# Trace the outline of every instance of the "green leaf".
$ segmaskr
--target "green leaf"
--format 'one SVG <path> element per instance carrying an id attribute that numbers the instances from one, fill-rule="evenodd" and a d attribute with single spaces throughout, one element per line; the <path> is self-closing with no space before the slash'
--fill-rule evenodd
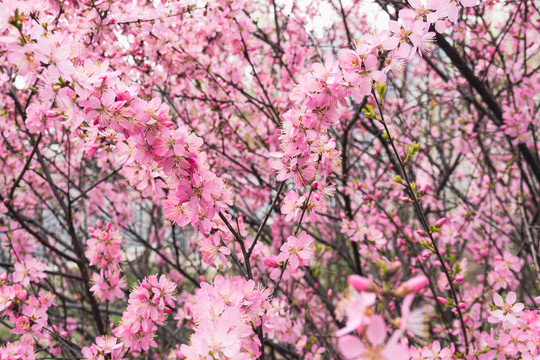
<path id="1" fill-rule="evenodd" d="M 376 89 L 378 94 L 379 94 L 381 101 L 381 103 L 383 99 L 386 92 L 387 86 L 387 84 L 385 83 L 378 83 L 377 81 L 376 85 Z"/>
<path id="2" fill-rule="evenodd" d="M 401 185 L 406 186 L 406 185 L 402 179 L 399 175 L 395 175 L 394 179 L 392 180 L 395 182 Z"/>
<path id="3" fill-rule="evenodd" d="M 380 120 L 375 113 L 373 107 L 367 103 L 366 108 L 362 109 L 362 112 L 369 118 L 377 121 L 381 121 Z"/>
<path id="4" fill-rule="evenodd" d="M 434 248 L 431 243 L 427 241 L 422 239 L 422 240 L 419 241 L 422 246 L 428 250 L 432 251 L 433 252 L 434 252 Z"/>
<path id="5" fill-rule="evenodd" d="M 421 145 L 415 142 L 413 142 L 412 147 L 412 149 L 411 156 L 415 156 L 421 148 Z"/>

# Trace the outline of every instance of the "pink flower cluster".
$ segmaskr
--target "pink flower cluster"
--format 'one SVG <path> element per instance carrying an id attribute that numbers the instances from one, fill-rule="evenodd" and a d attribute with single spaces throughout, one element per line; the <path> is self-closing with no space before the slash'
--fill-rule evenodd
<path id="1" fill-rule="evenodd" d="M 537 359 L 540 355 L 540 339 L 538 335 L 540 332 L 540 324 L 537 311 L 524 310 L 524 303 L 516 303 L 517 297 L 516 292 L 508 292 L 505 299 L 497 293 L 494 294 L 493 299 L 494 303 L 488 321 L 493 324 L 499 324 L 498 328 L 492 328 L 489 333 L 487 332 L 482 333 L 482 341 L 485 346 L 484 351 L 477 357 L 481 360 L 502 359 Z"/>
<path id="2" fill-rule="evenodd" d="M 165 324 L 166 314 L 171 312 L 171 308 L 175 306 L 174 300 L 176 285 L 164 276 L 153 275 L 144 279 L 142 283 L 130 294 L 127 308 L 123 314 L 120 325 L 112 330 L 113 336 L 103 336 L 96 338 L 95 343 L 82 349 L 83 354 L 87 360 L 99 360 L 107 357 L 113 359 L 122 359 L 127 352 L 135 352 L 148 351 L 150 347 L 156 347 L 157 343 L 153 340 L 157 325 Z"/>
<path id="3" fill-rule="evenodd" d="M 13 325 L 11 332 L 20 336 L 17 342 L 11 343 L 7 343 L 6 346 L 0 346 L 0 359 L 32 359 L 36 344 L 36 339 L 48 341 L 49 333 L 45 331 L 47 327 L 48 318 L 47 311 L 52 304 L 53 297 L 49 294 L 40 292 L 39 294 L 29 296 L 26 290 L 19 284 L 10 285 L 0 279 L 0 317 L 7 316 L 9 320 Z M 57 349 L 51 348 L 52 353 Z"/>
<path id="4" fill-rule="evenodd" d="M 195 331 L 190 340 L 190 345 L 182 345 L 180 349 L 183 355 L 189 359 L 210 359 L 214 358 L 225 359 L 257 359 L 261 354 L 259 349 L 260 343 L 255 330 L 263 323 L 265 311 L 269 308 L 267 301 L 271 290 L 264 290 L 256 286 L 255 282 L 251 280 L 247 281 L 239 276 L 226 279 L 221 276 L 216 276 L 213 285 L 203 282 L 200 289 L 196 293 L 196 302 L 192 306 L 193 317 L 197 325 Z"/>
<path id="5" fill-rule="evenodd" d="M 85 254 L 90 261 L 91 266 L 96 265 L 100 272 L 92 274 L 92 280 L 95 284 L 89 289 L 102 301 L 107 300 L 111 302 L 116 298 L 124 298 L 124 293 L 122 289 L 126 287 L 125 278 L 121 277 L 122 270 L 119 265 L 122 259 L 121 248 L 123 238 L 120 233 L 112 230 L 112 223 L 109 222 L 105 227 L 99 220 L 94 228 L 89 228 L 91 236 L 87 243 L 88 248 Z"/>
<path id="6" fill-rule="evenodd" d="M 0 360 L 33 360 L 37 358 L 37 357 L 32 346 L 29 347 L 25 344 L 18 342 L 13 343 L 7 342 L 5 346 L 0 346 Z"/>
<path id="7" fill-rule="evenodd" d="M 107 90 L 99 90 L 92 92 L 88 99 L 81 100 L 77 103 L 82 109 L 84 122 L 97 129 L 98 136 L 95 141 L 108 138 L 108 129 L 115 131 L 116 147 L 111 151 L 116 153 L 118 162 L 123 164 L 125 173 L 131 185 L 136 187 L 145 196 L 152 196 L 157 199 L 166 197 L 164 189 L 168 189 L 168 196 L 164 203 L 164 211 L 167 218 L 182 227 L 189 224 L 206 232 L 214 227 L 212 222 L 217 212 L 225 210 L 231 202 L 231 193 L 220 178 L 213 173 L 206 162 L 206 154 L 200 151 L 202 139 L 192 133 L 185 124 L 176 128 L 172 122 L 168 105 L 162 104 L 160 99 L 156 98 L 146 101 L 138 97 L 139 86 L 128 86 L 114 79 L 114 74 L 104 72 L 100 76 L 103 82 L 99 84 L 101 89 L 105 86 Z M 96 149 L 103 146 L 99 142 L 91 148 Z M 93 67 L 88 62 L 86 66 Z"/>
<path id="8" fill-rule="evenodd" d="M 273 163 L 279 182 L 291 178 L 297 187 L 302 187 L 314 179 L 318 173 L 321 177 L 320 184 L 324 186 L 327 180 L 339 163 L 340 152 L 336 150 L 336 141 L 327 134 L 331 126 L 339 125 L 340 107 L 347 105 L 347 98 L 352 97 L 358 104 L 374 91 L 374 83 L 385 83 L 387 72 L 399 73 L 407 62 L 424 51 L 430 50 L 435 34 L 429 30 L 431 24 L 435 24 L 437 31 L 441 32 L 445 30 L 444 19 L 457 17 L 457 6 L 452 2 L 436 0 L 429 1 L 425 7 L 420 0 L 409 0 L 413 9 L 405 8 L 400 11 L 398 21 L 390 20 L 388 26 L 390 31 L 383 31 L 377 35 L 368 34 L 354 44 L 354 49 L 342 49 L 339 54 L 338 61 L 327 58 L 324 64 L 316 63 L 312 64 L 312 72 L 299 77 L 297 85 L 290 94 L 290 98 L 297 106 L 283 114 L 281 142 L 282 153 L 272 154 L 277 158 Z M 296 214 L 292 193 L 288 193 L 289 205 L 284 212 L 288 218 Z M 473 1 L 462 1 L 463 6 L 474 6 Z M 385 67 L 379 71 L 379 62 L 385 62 Z"/>
<path id="9" fill-rule="evenodd" d="M 174 297 L 176 288 L 175 284 L 162 275 L 158 279 L 157 275 L 153 275 L 146 278 L 137 289 L 134 290 L 130 295 L 127 308 L 123 315 L 120 326 L 113 330 L 113 334 L 121 340 L 126 351 L 130 349 L 136 351 L 147 350 L 151 347 L 156 347 L 157 345 L 153 339 L 154 333 L 157 329 L 156 325 L 163 325 L 166 318 L 166 314 L 171 312 L 170 308 L 175 307 Z"/>
<path id="10" fill-rule="evenodd" d="M 11 285 L 3 284 L 0 288 L 0 315 L 7 314 L 12 320 L 17 318 L 16 312 L 11 309 L 16 309 L 20 307 L 26 299 L 28 294 L 26 290 L 19 284 Z"/>
<path id="11" fill-rule="evenodd" d="M 3 37 L 6 47 L 6 56 L 19 65 L 19 76 L 28 76 L 27 83 L 38 80 L 41 100 L 48 104 L 44 109 L 49 108 L 52 101 L 56 101 L 59 107 L 56 111 L 49 110 L 41 113 L 34 106 L 30 110 L 27 127 L 33 131 L 46 130 L 40 119 L 47 118 L 47 127 L 52 126 L 52 120 L 59 121 L 64 117 L 76 136 L 72 139 L 92 157 L 100 148 L 105 149 L 98 156 L 116 157 L 124 166 L 126 175 L 130 183 L 147 196 L 153 195 L 156 199 L 165 197 L 164 187 L 169 190 L 165 206 L 165 216 L 180 226 L 189 224 L 207 231 L 213 228 L 212 221 L 216 213 L 225 210 L 231 202 L 231 193 L 223 181 L 212 172 L 206 162 L 206 153 L 199 151 L 203 140 L 195 135 L 184 125 L 176 127 L 171 119 L 169 106 L 161 103 L 159 97 L 148 101 L 139 97 L 140 86 L 136 84 L 128 85 L 118 78 L 119 72 L 109 71 L 109 60 L 98 64 L 87 58 L 79 66 L 73 63 L 75 48 L 70 40 L 58 33 L 48 34 L 38 22 L 32 22 L 25 28 L 27 43 L 21 47 L 15 34 Z"/>
<path id="12" fill-rule="evenodd" d="M 24 287 L 28 286 L 32 283 L 40 283 L 46 276 L 45 272 L 47 265 L 43 262 L 35 258 L 32 254 L 36 250 L 35 241 L 31 238 L 29 238 L 25 232 L 21 230 L 15 230 L 10 237 L 4 236 L 4 245 L 10 248 L 10 253 L 16 261 L 14 263 L 15 270 L 12 275 L 13 282 L 20 284 Z"/>

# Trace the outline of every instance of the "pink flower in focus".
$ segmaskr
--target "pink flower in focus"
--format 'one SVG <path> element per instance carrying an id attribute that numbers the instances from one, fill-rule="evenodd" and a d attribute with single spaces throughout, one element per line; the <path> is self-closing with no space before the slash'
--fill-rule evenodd
<path id="1" fill-rule="evenodd" d="M 14 264 L 15 270 L 13 277 L 13 281 L 20 284 L 25 287 L 29 285 L 30 282 L 38 282 L 46 277 L 45 270 L 48 266 L 46 264 L 36 259 L 29 255 L 27 255 L 22 262 L 17 262 Z"/>
<path id="2" fill-rule="evenodd" d="M 495 324 L 502 323 L 503 327 L 507 327 L 514 326 L 518 325 L 519 321 L 519 317 L 523 314 L 524 304 L 522 303 L 516 303 L 516 292 L 509 292 L 507 295 L 505 300 L 496 292 L 493 297 L 494 303 L 498 309 L 490 311 L 490 315 L 491 315 L 488 319 L 489 322 Z"/>
<path id="3" fill-rule="evenodd" d="M 289 236 L 286 243 L 280 248 L 281 252 L 278 256 L 277 261 L 284 261 L 289 260 L 289 263 L 292 270 L 296 270 L 300 265 L 308 265 L 311 257 L 313 256 L 314 252 L 312 248 L 313 240 L 304 230 L 297 239 L 295 236 Z"/>

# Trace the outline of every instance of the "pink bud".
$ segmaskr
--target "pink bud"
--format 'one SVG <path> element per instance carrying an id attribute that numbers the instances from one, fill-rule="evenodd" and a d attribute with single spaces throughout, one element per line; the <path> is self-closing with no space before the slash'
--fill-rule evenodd
<path id="1" fill-rule="evenodd" d="M 205 280 L 204 276 L 200 275 L 199 277 L 199 281 L 201 282 L 204 282 Z"/>
<path id="2" fill-rule="evenodd" d="M 368 279 L 364 277 L 357 275 L 350 275 L 348 279 L 348 284 L 358 291 L 366 291 L 371 287 L 373 286 L 373 283 Z"/>
<path id="3" fill-rule="evenodd" d="M 331 297 L 333 292 L 332 293 L 332 289 L 328 289 L 327 294 L 328 297 Z"/>
<path id="4" fill-rule="evenodd" d="M 436 222 L 436 226 L 440 228 L 447 220 L 448 219 L 444 217 L 440 219 Z"/>
<path id="5" fill-rule="evenodd" d="M 462 282 L 464 279 L 463 275 L 459 274 L 455 276 L 455 282 L 458 283 Z"/>
<path id="6" fill-rule="evenodd" d="M 106 226 L 107 229 L 110 230 L 112 226 L 112 223 L 110 222 L 108 222 Z"/>
<path id="7" fill-rule="evenodd" d="M 416 231 L 418 235 L 423 236 L 424 235 L 424 231 L 422 230 L 418 230 Z"/>
<path id="8" fill-rule="evenodd" d="M 420 189 L 420 190 L 422 193 L 426 193 L 427 192 L 429 188 L 429 184 L 424 184 Z"/>
<path id="9" fill-rule="evenodd" d="M 266 265 L 273 268 L 276 267 L 277 267 L 278 262 L 277 264 L 277 262 L 274 257 L 270 257 L 266 259 L 265 262 Z"/>
<path id="10" fill-rule="evenodd" d="M 447 303 L 447 300 L 446 299 L 441 297 L 438 297 L 436 298 L 439 303 L 443 304 L 443 305 Z"/>
<path id="11" fill-rule="evenodd" d="M 102 227 L 102 223 L 101 220 L 98 220 L 96 223 L 97 227 L 100 228 Z"/>
<path id="12" fill-rule="evenodd" d="M 410 279 L 404 283 L 400 285 L 396 291 L 396 295 L 401 296 L 412 293 L 415 293 L 422 289 L 429 284 L 429 280 L 427 277 L 423 276 L 417 276 L 415 277 Z"/>
<path id="13" fill-rule="evenodd" d="M 458 305 L 458 306 L 460 309 L 464 309 L 466 306 L 466 304 L 462 302 L 461 301 Z"/>

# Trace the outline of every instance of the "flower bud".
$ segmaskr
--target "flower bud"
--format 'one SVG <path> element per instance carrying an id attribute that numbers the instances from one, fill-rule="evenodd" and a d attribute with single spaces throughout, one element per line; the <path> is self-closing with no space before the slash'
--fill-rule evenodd
<path id="1" fill-rule="evenodd" d="M 443 304 L 443 305 L 447 303 L 447 300 L 446 299 L 441 297 L 438 297 L 436 298 L 439 303 Z"/>
<path id="2" fill-rule="evenodd" d="M 354 288 L 356 290 L 360 292 L 364 291 L 371 292 L 377 292 L 378 288 L 370 279 L 357 275 L 353 274 L 355 275 L 350 275 L 348 279 L 348 284 Z"/>
<path id="3" fill-rule="evenodd" d="M 274 257 L 270 257 L 265 260 L 265 264 L 269 267 L 273 267 L 271 268 L 277 267 L 277 263 L 278 264 L 275 258 Z"/>
<path id="4" fill-rule="evenodd" d="M 399 286 L 395 293 L 395 294 L 399 296 L 403 296 L 411 293 L 415 293 L 422 289 L 429 284 L 429 280 L 427 277 L 423 276 L 417 276 L 415 277 L 410 279 L 404 283 Z"/>
<path id="5" fill-rule="evenodd" d="M 444 217 L 440 219 L 436 222 L 436 226 L 440 228 L 441 227 L 442 227 L 447 220 L 448 219 Z"/>

